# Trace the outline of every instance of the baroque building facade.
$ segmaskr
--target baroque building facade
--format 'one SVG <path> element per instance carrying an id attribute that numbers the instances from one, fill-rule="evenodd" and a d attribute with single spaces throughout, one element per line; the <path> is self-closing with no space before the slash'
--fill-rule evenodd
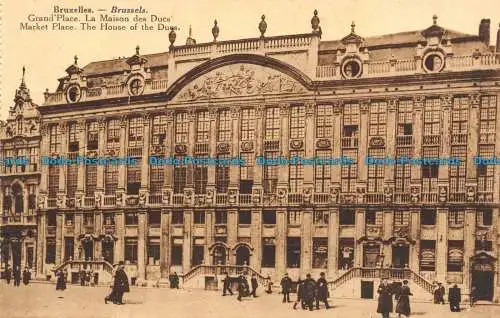
<path id="1" fill-rule="evenodd" d="M 21 173 L 4 169 L 2 177 L 2 233 L 18 233 L 24 245 L 18 261 L 33 267 L 40 278 L 50 274 L 53 269 L 67 267 L 77 281 L 78 269 L 90 264 L 105 277 L 111 272 L 110 265 L 124 259 L 129 274 L 141 281 L 166 279 L 173 272 L 179 273 L 186 285 L 202 276 L 212 285 L 220 271 L 244 267 L 265 279 L 279 280 L 286 271 L 295 279 L 308 273 L 326 272 L 333 290 L 354 278 L 407 277 L 429 292 L 434 280 L 459 284 L 467 292 L 472 285 L 479 286 L 482 300 L 499 300 L 500 290 L 498 254 L 500 242 L 498 234 L 500 193 L 498 165 L 478 164 L 474 157 L 500 157 L 500 117 L 498 103 L 500 95 L 500 46 L 489 46 L 490 20 L 482 19 L 476 36 L 439 27 L 436 16 L 425 30 L 364 38 L 356 34 L 354 22 L 350 33 L 340 40 L 323 41 L 318 14 L 314 11 L 311 33 L 267 37 L 265 16 L 259 23 L 259 38 L 218 41 L 219 30 L 216 21 L 212 30 L 214 42 L 197 44 L 190 36 L 185 45 L 175 46 L 176 31 L 169 32 L 170 49 L 164 53 L 141 55 L 138 47 L 131 58 L 92 62 L 81 69 L 76 58 L 54 92 L 47 91 L 42 106 L 32 105 L 23 80 L 2 136 L 3 157 L 9 157 L 16 140 L 26 149 L 39 144 L 33 163 L 45 156 L 64 159 L 126 157 L 129 162 L 117 165 L 41 165 Z M 460 159 L 459 165 L 365 164 L 366 157 L 381 159 L 388 157 Z M 259 157 L 280 158 L 349 158 L 353 164 L 301 165 L 259 162 Z M 176 165 L 171 162 L 187 156 L 210 159 L 243 158 L 244 165 Z M 21 107 L 37 110 L 33 134 L 16 133 Z M 18 191 L 28 202 L 18 211 Z M 163 158 L 168 165 L 154 165 L 150 157 Z M 371 287 L 364 282 L 362 293 Z"/>

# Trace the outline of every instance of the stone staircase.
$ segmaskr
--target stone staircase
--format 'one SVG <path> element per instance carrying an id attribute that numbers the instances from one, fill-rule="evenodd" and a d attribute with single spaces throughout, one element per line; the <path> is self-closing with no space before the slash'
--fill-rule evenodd
<path id="1" fill-rule="evenodd" d="M 179 275 L 180 281 L 183 288 L 206 288 L 205 278 L 209 277 L 215 280 L 222 281 L 227 271 L 230 277 L 235 277 L 241 274 L 247 275 L 248 280 L 255 273 L 259 286 L 265 286 L 269 280 L 267 278 L 250 266 L 242 265 L 199 265 L 194 267 L 189 271 L 183 275 Z M 221 286 L 221 283 L 217 284 Z"/>
<path id="2" fill-rule="evenodd" d="M 113 265 L 108 262 L 104 260 L 95 260 L 91 261 L 77 260 L 67 260 L 55 266 L 51 271 L 55 274 L 58 270 L 62 270 L 66 269 L 68 273 L 68 283 L 75 283 L 75 281 L 74 277 L 77 277 L 82 269 L 89 269 L 93 271 L 93 273 L 98 273 L 98 285 L 107 285 L 112 282 L 113 278 Z M 51 280 L 55 281 L 56 279 L 54 274 Z"/>

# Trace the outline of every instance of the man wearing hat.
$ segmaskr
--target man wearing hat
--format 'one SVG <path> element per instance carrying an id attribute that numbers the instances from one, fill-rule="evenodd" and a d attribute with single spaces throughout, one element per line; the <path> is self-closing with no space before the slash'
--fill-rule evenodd
<path id="1" fill-rule="evenodd" d="M 105 298 L 105 304 L 107 301 L 111 301 L 115 304 L 123 304 L 123 294 L 130 291 L 128 278 L 125 272 L 124 267 L 124 262 L 120 261 L 116 270 L 114 278 L 114 283 L 112 287 L 112 293 Z"/>
<path id="2" fill-rule="evenodd" d="M 283 303 L 288 302 L 290 302 L 290 292 L 292 280 L 288 277 L 288 273 L 285 273 L 285 275 L 282 279 L 280 284 L 282 288 L 283 298 Z"/>
<path id="3" fill-rule="evenodd" d="M 325 303 L 326 310 L 330 308 L 327 298 L 328 298 L 328 286 L 327 282 L 325 278 L 325 273 L 321 271 L 320 276 L 320 277 L 317 282 L 317 288 L 316 305 L 316 309 L 319 309 L 319 305 L 320 301 Z"/>

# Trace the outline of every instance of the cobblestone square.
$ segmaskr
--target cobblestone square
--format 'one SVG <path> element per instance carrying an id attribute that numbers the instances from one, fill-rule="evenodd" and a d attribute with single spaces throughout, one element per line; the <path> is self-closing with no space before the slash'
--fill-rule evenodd
<path id="1" fill-rule="evenodd" d="M 333 309 L 326 311 L 323 306 L 319 311 L 292 310 L 293 303 L 285 304 L 281 303 L 281 295 L 277 294 L 266 295 L 261 289 L 257 299 L 244 298 L 242 302 L 238 302 L 235 296 L 222 297 L 219 292 L 196 290 L 146 289 L 132 288 L 130 293 L 124 294 L 125 305 L 105 304 L 103 299 L 110 289 L 102 287 L 92 287 L 68 286 L 68 290 L 61 292 L 56 292 L 54 285 L 40 284 L 33 284 L 16 288 L 0 284 L 0 318 L 16 318 L 20 317 L 35 318 L 69 318 L 81 318 L 114 317 L 118 318 L 137 317 L 170 317 L 191 318 L 234 317 L 243 318 L 272 317 L 276 318 L 285 317 L 289 318 L 300 317 L 325 317 L 334 318 L 347 317 L 351 318 L 358 317 L 366 318 L 371 317 L 381 317 L 375 313 L 377 301 L 371 300 L 347 299 L 330 299 Z M 412 303 L 412 316 L 429 318 L 434 317 L 444 318 L 451 317 L 457 318 L 462 317 L 491 318 L 500 316 L 500 306 L 488 305 L 478 305 L 472 309 L 466 308 L 460 313 L 450 313 L 448 305 L 436 305 L 428 303 Z M 391 318 L 398 317 L 393 312 Z"/>

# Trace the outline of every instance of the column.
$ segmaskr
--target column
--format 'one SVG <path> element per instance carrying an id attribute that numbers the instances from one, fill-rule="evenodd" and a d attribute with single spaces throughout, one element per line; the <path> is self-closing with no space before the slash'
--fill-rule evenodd
<path id="1" fill-rule="evenodd" d="M 496 114 L 496 124 L 495 145 L 495 155 L 497 158 L 500 157 L 500 93 L 497 93 L 496 99 L 497 103 Z M 497 203 L 500 202 L 500 183 L 497 177 L 493 184 L 493 202 Z M 500 165 L 494 165 L 495 176 L 500 175 Z M 500 265 L 496 267 L 500 269 Z"/>
<path id="2" fill-rule="evenodd" d="M 67 124 L 66 122 L 63 122 L 59 123 L 61 145 L 61 150 L 59 153 L 60 156 L 64 156 L 67 152 L 68 148 L 68 139 Z M 66 174 L 67 166 L 65 165 L 60 165 L 59 168 L 59 178 L 58 197 L 60 193 L 61 194 L 65 195 L 66 183 Z"/>
<path id="3" fill-rule="evenodd" d="M 263 146 L 264 132 L 263 119 L 265 112 L 265 105 L 259 104 L 255 109 L 255 153 L 256 157 L 263 156 Z M 254 172 L 253 176 L 254 178 L 253 189 L 256 189 L 258 191 L 262 188 L 263 166 L 256 164 L 254 166 Z"/>
<path id="4" fill-rule="evenodd" d="M 100 236 L 103 231 L 103 218 L 102 211 L 100 212 L 95 213 L 95 218 L 94 233 L 98 236 Z M 102 257 L 102 246 L 101 241 L 94 241 L 93 245 L 94 247 L 94 259 L 101 259 Z"/>
<path id="5" fill-rule="evenodd" d="M 196 115 L 194 111 L 188 111 L 187 117 L 189 122 L 188 142 L 187 149 L 187 155 L 192 157 L 194 155 L 195 139 L 195 133 Z M 184 191 L 190 189 L 194 191 L 194 182 L 193 178 L 194 170 L 193 165 L 187 165 L 186 186 Z"/>
<path id="6" fill-rule="evenodd" d="M 209 210 L 205 210 L 205 238 L 204 259 L 204 264 L 210 264 L 210 248 L 214 242 L 214 234 L 215 214 L 215 210 L 213 209 L 207 209 Z"/>
<path id="7" fill-rule="evenodd" d="M 191 267 L 192 246 L 193 240 L 192 236 L 193 216 L 193 209 L 185 209 L 184 212 L 184 228 L 183 251 L 183 257 L 182 264 L 183 274 L 187 273 Z"/>
<path id="8" fill-rule="evenodd" d="M 384 219 L 383 230 L 384 236 L 384 240 L 387 240 L 393 236 L 394 236 L 394 210 L 392 209 L 384 209 L 383 215 Z M 385 266 L 389 266 L 392 265 L 392 244 L 388 244 L 383 246 L 384 260 Z"/>
<path id="9" fill-rule="evenodd" d="M 363 235 L 364 237 L 365 230 L 365 226 L 364 209 L 358 208 L 355 211 L 355 235 L 354 239 L 355 243 L 354 267 L 359 267 L 363 265 L 363 245 L 358 243 L 358 241 Z"/>
<path id="10" fill-rule="evenodd" d="M 276 213 L 277 213 L 276 228 L 277 229 L 276 236 L 276 273 L 277 277 L 282 277 L 286 271 L 287 267 L 286 260 L 286 249 L 287 229 L 286 214 L 287 210 L 284 208 L 279 208 Z"/>
<path id="11" fill-rule="evenodd" d="M 414 147 L 413 148 L 413 154 L 415 158 L 421 158 L 422 154 L 423 123 L 422 125 L 423 108 L 425 99 L 423 96 L 416 96 L 413 101 L 414 105 L 413 112 L 413 134 L 412 138 Z M 411 165 L 411 181 L 412 185 L 416 186 L 421 187 L 422 178 L 421 173 L 421 166 L 415 165 Z"/>
<path id="12" fill-rule="evenodd" d="M 161 279 L 168 279 L 170 272 L 170 256 L 171 254 L 170 249 L 171 243 L 170 245 L 171 239 L 170 231 L 171 215 L 171 210 L 167 209 L 161 209 L 161 229 L 160 252 L 160 263 Z"/>
<path id="13" fill-rule="evenodd" d="M 216 107 L 209 107 L 210 129 L 210 138 L 209 142 L 210 146 L 210 157 L 214 159 L 217 155 L 217 140 L 216 127 L 218 111 Z M 208 165 L 208 174 L 207 187 L 215 189 L 215 185 L 216 165 Z M 214 204 L 215 202 L 215 196 L 214 198 Z"/>
<path id="14" fill-rule="evenodd" d="M 47 226 L 46 225 L 46 216 L 45 211 L 39 211 L 37 235 L 36 262 L 36 276 L 42 278 L 43 278 L 44 270 L 45 257 L 46 230 Z M 46 179 L 42 177 L 41 180 Z"/>
<path id="15" fill-rule="evenodd" d="M 342 140 L 342 101 L 335 101 L 333 107 L 333 114 L 334 112 L 333 121 L 333 137 L 332 150 L 333 148 L 332 154 L 333 158 L 338 158 L 342 156 L 341 140 Z M 330 168 L 332 172 L 332 182 L 340 188 L 341 180 L 341 165 L 334 165 Z"/>
<path id="16" fill-rule="evenodd" d="M 146 246 L 147 228 L 147 224 L 146 216 L 147 210 L 139 210 L 138 213 L 138 247 L 137 245 L 138 251 L 137 259 L 138 267 L 138 278 L 143 281 L 146 277 Z"/>
<path id="17" fill-rule="evenodd" d="M 235 107 L 230 109 L 232 121 L 232 136 L 231 149 L 231 153 L 233 157 L 239 157 L 239 152 L 240 134 L 239 125 L 240 109 Z M 237 191 L 239 187 L 240 175 L 240 171 L 239 166 L 235 165 L 230 167 L 230 182 L 229 187 Z"/>
<path id="18" fill-rule="evenodd" d="M 86 139 L 85 128 L 86 124 L 85 120 L 79 120 L 77 123 L 77 132 L 79 139 L 79 150 L 78 155 L 85 157 L 86 143 Z M 85 186 L 85 165 L 79 165 L 77 169 L 77 192 L 80 196 L 84 196 Z M 83 204 L 83 198 L 82 200 L 82 206 Z"/>
<path id="19" fill-rule="evenodd" d="M 440 157 L 445 158 L 449 158 L 451 153 L 450 120 L 450 110 L 453 98 L 453 97 L 448 95 L 441 97 L 442 119 L 442 127 L 441 146 Z M 449 182 L 449 166 L 445 165 L 440 165 L 438 169 L 438 181 L 440 188 L 444 187 L 448 188 Z"/>
<path id="20" fill-rule="evenodd" d="M 397 111 L 398 101 L 396 98 L 392 98 L 387 101 L 387 108 L 386 133 L 386 140 L 385 144 L 386 150 L 386 156 L 392 158 L 396 158 L 396 140 L 395 136 L 397 128 L 396 126 L 397 122 Z M 385 168 L 385 183 L 393 187 L 394 185 L 395 165 L 386 165 Z"/>
<path id="21" fill-rule="evenodd" d="M 337 276 L 338 265 L 339 235 L 339 208 L 331 208 L 329 212 L 328 235 L 328 250 L 327 275 L 330 280 Z"/>
<path id="22" fill-rule="evenodd" d="M 127 129 L 128 117 L 125 115 L 121 117 L 120 124 L 120 156 L 127 156 L 127 150 L 126 146 L 127 140 Z M 124 193 L 126 188 L 126 165 L 118 165 L 118 186 L 117 193 L 119 192 Z M 118 205 L 122 205 L 121 201 Z"/>
<path id="23" fill-rule="evenodd" d="M 307 208 L 302 211 L 301 237 L 301 262 L 300 275 L 303 277 L 311 271 L 312 259 L 312 218 L 313 208 Z"/>
<path id="24" fill-rule="evenodd" d="M 41 137 L 40 145 L 40 149 L 39 156 L 40 154 L 40 159 L 44 156 L 50 156 L 49 149 L 49 126 L 46 124 L 42 124 L 40 131 Z M 48 190 L 48 177 L 49 165 L 41 165 L 40 167 L 41 173 L 40 182 L 38 190 L 39 194 L 43 197 L 47 194 Z"/>
<path id="25" fill-rule="evenodd" d="M 74 252 L 73 259 L 78 261 L 80 257 L 79 252 L 79 247 L 81 247 L 80 241 L 79 238 L 82 233 L 83 233 L 82 229 L 83 217 L 81 210 L 76 210 L 75 214 L 74 215 L 74 226 L 75 224 L 74 231 Z"/>
<path id="26" fill-rule="evenodd" d="M 475 244 L 476 216 L 476 209 L 472 208 L 466 208 L 465 214 L 464 231 L 464 258 L 463 275 L 464 289 L 466 289 L 461 292 L 465 294 L 470 294 L 470 288 L 469 284 L 470 280 L 470 270 L 471 266 L 470 261 L 470 257 L 474 255 L 475 248 Z"/>
<path id="27" fill-rule="evenodd" d="M 473 157 L 479 155 L 478 152 L 479 117 L 479 113 L 480 95 L 472 95 L 468 97 L 470 106 L 469 115 L 468 125 L 469 125 L 468 131 L 467 146 L 467 184 L 473 185 L 475 189 L 477 185 L 477 166 L 474 162 Z"/>
<path id="28" fill-rule="evenodd" d="M 104 156 L 106 149 L 106 143 L 106 138 L 105 131 L 106 121 L 104 117 L 103 117 L 98 120 L 99 135 L 98 138 L 98 152 L 99 156 Z M 97 165 L 97 179 L 96 192 L 99 193 L 103 193 L 104 191 L 104 177 L 105 179 L 104 172 L 105 166 L 103 165 Z M 103 202 L 103 197 L 101 202 L 103 205 Z"/>
<path id="29" fill-rule="evenodd" d="M 447 233 L 448 221 L 447 216 L 448 208 L 437 208 L 437 226 L 438 230 L 436 244 L 436 279 L 441 282 L 445 281 L 447 265 Z"/>
<path id="30" fill-rule="evenodd" d="M 139 195 L 140 199 L 139 201 L 144 200 L 143 204 L 148 205 L 149 183 L 149 165 L 150 143 L 150 134 L 151 118 L 151 114 L 146 113 L 143 118 L 143 126 L 144 128 L 142 156 L 141 165 L 141 182 L 140 191 Z"/>
<path id="31" fill-rule="evenodd" d="M 262 209 L 258 208 L 252 209 L 251 230 L 251 244 L 254 249 L 252 257 L 250 261 L 251 266 L 259 272 L 261 268 L 262 252 Z"/>
<path id="32" fill-rule="evenodd" d="M 60 213 L 57 213 L 56 218 L 56 258 L 55 263 L 59 265 L 62 261 L 62 257 L 64 249 L 63 237 L 64 223 L 64 219 L 63 221 L 64 214 Z"/>
<path id="33" fill-rule="evenodd" d="M 166 115 L 167 117 L 167 133 L 166 131 L 167 136 L 165 142 L 165 153 L 168 157 L 174 154 L 174 149 L 173 147 L 175 135 L 174 134 L 174 111 L 167 111 Z M 164 189 L 171 189 L 173 180 L 173 169 L 174 169 L 173 165 L 166 165 L 165 170 Z"/>
<path id="34" fill-rule="evenodd" d="M 227 212 L 227 243 L 230 248 L 233 248 L 234 246 L 237 242 L 238 236 L 237 238 L 238 232 L 238 210 L 236 209 L 229 209 Z"/>
<path id="35" fill-rule="evenodd" d="M 114 258 L 115 262 L 123 261 L 124 259 L 124 252 L 125 246 L 124 242 L 125 238 L 125 230 L 124 215 L 123 210 L 122 210 L 115 214 L 116 231 L 117 239 L 115 242 L 114 254 Z"/>
<path id="36" fill-rule="evenodd" d="M 281 128 L 281 137 L 280 141 L 281 155 L 286 158 L 290 157 L 289 148 L 289 143 L 290 139 L 289 134 L 289 104 L 281 103 L 279 106 L 280 110 Z M 283 187 L 288 189 L 289 185 L 289 165 L 280 165 L 278 168 L 278 187 Z"/>
<path id="37" fill-rule="evenodd" d="M 419 232 L 420 228 L 420 208 L 410 208 L 411 218 L 411 226 L 410 233 L 412 239 L 415 240 L 415 244 L 410 246 L 410 261 L 409 268 L 416 272 L 419 272 L 419 262 L 420 240 Z"/>
<path id="38" fill-rule="evenodd" d="M 316 104 L 313 102 L 307 102 L 305 105 L 306 110 L 305 129 L 305 146 L 304 144 L 306 158 L 313 158 L 315 155 L 315 112 Z M 314 181 L 314 165 L 306 165 L 303 167 L 304 173 L 304 187 L 313 187 Z"/>
<path id="39" fill-rule="evenodd" d="M 369 110 L 370 100 L 363 100 L 360 104 L 360 123 L 359 134 L 360 138 L 359 142 L 358 161 L 358 181 L 364 185 L 367 180 L 367 167 L 364 163 L 365 157 L 367 156 L 368 146 L 368 139 L 369 123 L 368 119 L 369 115 Z"/>

